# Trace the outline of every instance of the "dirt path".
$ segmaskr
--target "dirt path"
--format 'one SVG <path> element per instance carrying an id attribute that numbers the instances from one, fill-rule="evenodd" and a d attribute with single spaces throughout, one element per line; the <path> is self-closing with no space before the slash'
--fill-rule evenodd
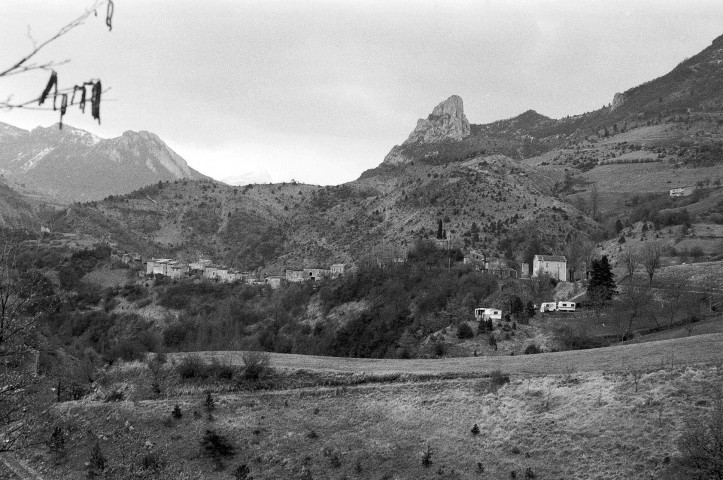
<path id="1" fill-rule="evenodd" d="M 5 480 L 13 480 L 17 479 L 24 480 L 44 480 L 33 471 L 23 462 L 8 452 L 0 454 L 0 461 L 3 465 L 0 465 L 0 479 Z"/>
<path id="2" fill-rule="evenodd" d="M 423 374 L 462 373 L 484 373 L 499 369 L 504 372 L 519 374 L 563 374 L 572 371 L 624 371 L 630 369 L 653 369 L 665 366 L 723 363 L 723 333 L 712 334 L 631 345 L 626 345 L 595 349 L 532 355 L 400 360 L 347 358 L 282 354 L 271 354 L 271 365 L 276 368 L 298 369 L 360 373 L 400 373 Z M 200 352 L 199 355 L 207 359 L 212 357 L 238 365 L 242 364 L 241 352 Z M 185 354 L 172 354 L 176 359 Z"/>

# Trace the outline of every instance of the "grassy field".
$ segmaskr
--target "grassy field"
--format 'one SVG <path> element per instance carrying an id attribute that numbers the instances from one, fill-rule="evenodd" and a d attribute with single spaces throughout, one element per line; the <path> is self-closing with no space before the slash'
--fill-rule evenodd
<path id="1" fill-rule="evenodd" d="M 723 362 L 723 334 L 713 334 L 684 338 L 680 338 L 639 345 L 624 345 L 598 349 L 529 355 L 400 360 L 345 358 L 282 354 L 270 354 L 274 368 L 331 371 L 358 373 L 399 373 L 437 375 L 448 373 L 463 374 L 486 374 L 494 370 L 501 370 L 507 373 L 545 375 L 566 373 L 571 368 L 578 372 L 601 371 L 624 371 L 632 367 L 643 369 L 659 368 L 666 365 L 688 365 Z M 241 352 L 201 352 L 202 357 L 213 358 L 236 365 L 242 365 Z M 183 354 L 172 354 L 171 358 L 177 358 Z"/>
<path id="2" fill-rule="evenodd" d="M 217 395 L 211 420 L 204 412 L 204 395 L 165 400 L 109 403 L 83 401 L 60 404 L 55 411 L 66 432 L 66 457 L 56 465 L 47 450 L 40 447 L 28 462 L 47 479 L 81 478 L 92 446 L 98 442 L 108 462 L 108 478 L 229 479 L 237 465 L 247 464 L 254 479 L 493 479 L 524 478 L 527 471 L 540 479 L 681 479 L 674 470 L 677 439 L 688 418 L 705 414 L 722 377 L 720 367 L 677 367 L 643 372 L 636 376 L 629 373 L 579 372 L 570 364 L 565 375 L 512 375 L 509 383 L 494 391 L 487 380 L 465 379 L 308 390 Z M 235 449 L 235 454 L 215 460 L 204 454 L 199 442 L 208 429 L 224 436 Z M 140 467 L 149 454 L 159 461 L 157 471 Z M 175 420 L 169 415 L 175 403 L 181 407 L 183 417 Z M 422 455 L 429 447 L 431 464 L 423 466 Z M 477 436 L 470 431 L 476 423 L 480 432 Z"/>

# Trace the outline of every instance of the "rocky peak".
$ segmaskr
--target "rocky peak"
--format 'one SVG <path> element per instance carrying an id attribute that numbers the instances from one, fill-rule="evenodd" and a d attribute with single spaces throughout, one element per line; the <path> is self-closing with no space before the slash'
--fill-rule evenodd
<path id="1" fill-rule="evenodd" d="M 427 119 L 419 119 L 415 128 L 403 145 L 418 143 L 436 143 L 447 139 L 460 140 L 470 135 L 470 126 L 463 110 L 463 99 L 457 95 L 453 95 L 437 105 Z"/>
<path id="2" fill-rule="evenodd" d="M 452 96 L 438 104 L 426 119 L 419 119 L 415 128 L 404 143 L 400 146 L 395 146 L 385 158 L 383 163 L 392 164 L 406 163 L 412 160 L 404 153 L 405 147 L 413 145 L 435 144 L 448 139 L 458 141 L 470 135 L 470 125 L 463 111 L 463 99 L 456 95 Z"/>

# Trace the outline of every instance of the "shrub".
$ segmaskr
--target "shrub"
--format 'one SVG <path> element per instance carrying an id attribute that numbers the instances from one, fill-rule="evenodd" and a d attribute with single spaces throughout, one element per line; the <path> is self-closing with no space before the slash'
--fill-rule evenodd
<path id="1" fill-rule="evenodd" d="M 206 430 L 200 442 L 202 453 L 215 459 L 219 459 L 222 457 L 226 457 L 234 455 L 235 449 L 231 443 L 225 436 L 217 434 L 214 430 Z"/>
<path id="2" fill-rule="evenodd" d="M 210 391 L 207 391 L 206 397 L 204 402 L 204 406 L 206 410 L 209 414 L 214 410 L 215 410 L 215 400 L 214 400 Z"/>
<path id="3" fill-rule="evenodd" d="M 477 435 L 480 433 L 480 429 L 478 425 L 475 423 L 471 430 L 471 433 L 476 436 Z"/>
<path id="4" fill-rule="evenodd" d="M 430 445 L 429 446 L 428 444 L 426 449 L 422 454 L 422 465 L 425 467 L 429 467 L 433 463 L 432 460 L 432 449 Z"/>
<path id="5" fill-rule="evenodd" d="M 249 380 L 258 380 L 269 374 L 271 372 L 270 361 L 270 355 L 265 352 L 251 351 L 242 353 L 242 358 L 244 366 L 244 377 Z"/>
<path id="6" fill-rule="evenodd" d="M 237 480 L 253 480 L 253 478 L 250 474 L 250 469 L 246 464 L 242 464 L 237 467 L 234 471 L 234 478 Z"/>
<path id="7" fill-rule="evenodd" d="M 180 406 L 177 404 L 175 404 L 173 409 L 171 413 L 171 416 L 176 419 L 178 419 L 182 418 L 183 415 Z"/>
<path id="8" fill-rule="evenodd" d="M 95 443 L 95 444 L 91 450 L 90 457 L 87 468 L 87 474 L 88 478 L 94 478 L 99 475 L 100 475 L 106 470 L 107 466 L 107 461 L 101 450 L 99 443 Z"/>
<path id="9" fill-rule="evenodd" d="M 65 440 L 63 432 L 61 426 L 56 426 L 54 429 L 48 442 L 49 449 L 53 452 L 60 452 L 64 450 L 65 446 Z"/>
<path id="10" fill-rule="evenodd" d="M 182 379 L 192 379 L 190 378 L 204 379 L 208 377 L 208 368 L 204 361 L 197 355 L 186 355 L 179 363 L 176 367 L 177 372 Z"/>
<path id="11" fill-rule="evenodd" d="M 474 333 L 472 329 L 467 322 L 463 322 L 459 325 L 458 329 L 457 336 L 460 339 L 474 338 Z"/>
<path id="12" fill-rule="evenodd" d="M 157 472 L 161 471 L 165 466 L 165 462 L 162 457 L 155 452 L 149 452 L 144 455 L 141 460 L 141 468 L 148 471 Z"/>
<path id="13" fill-rule="evenodd" d="M 105 399 L 105 402 L 112 402 L 123 401 L 125 397 L 123 392 L 119 390 L 114 390 L 109 393 Z"/>
<path id="14" fill-rule="evenodd" d="M 523 353 L 526 354 L 537 354 L 542 353 L 542 350 L 535 344 L 529 344 L 525 349 Z"/>
<path id="15" fill-rule="evenodd" d="M 506 384 L 510 383 L 510 379 L 509 375 L 503 374 L 500 370 L 496 370 L 490 373 L 490 382 L 489 391 L 496 392 L 500 388 Z"/>
<path id="16" fill-rule="evenodd" d="M 211 363 L 211 364 L 207 366 L 207 370 L 208 376 L 212 376 L 220 380 L 231 380 L 236 372 L 236 368 L 229 363 L 230 362 L 222 363 L 214 358 Z"/>
<path id="17" fill-rule="evenodd" d="M 713 409 L 707 416 L 687 422 L 687 426 L 678 442 L 679 451 L 682 455 L 681 464 L 690 474 L 689 478 L 711 478 L 719 479 L 723 478 L 723 399 L 720 395 L 716 400 Z"/>

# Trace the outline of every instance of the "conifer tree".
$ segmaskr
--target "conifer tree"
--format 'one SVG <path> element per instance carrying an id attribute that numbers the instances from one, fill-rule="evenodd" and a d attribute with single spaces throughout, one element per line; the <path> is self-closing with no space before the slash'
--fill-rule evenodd
<path id="1" fill-rule="evenodd" d="M 588 293 L 603 298 L 608 301 L 611 299 L 613 294 L 616 293 L 616 285 L 613 278 L 614 276 L 608 259 L 606 255 L 605 255 L 600 259 L 593 260 L 591 264 L 591 277 L 588 289 Z"/>

